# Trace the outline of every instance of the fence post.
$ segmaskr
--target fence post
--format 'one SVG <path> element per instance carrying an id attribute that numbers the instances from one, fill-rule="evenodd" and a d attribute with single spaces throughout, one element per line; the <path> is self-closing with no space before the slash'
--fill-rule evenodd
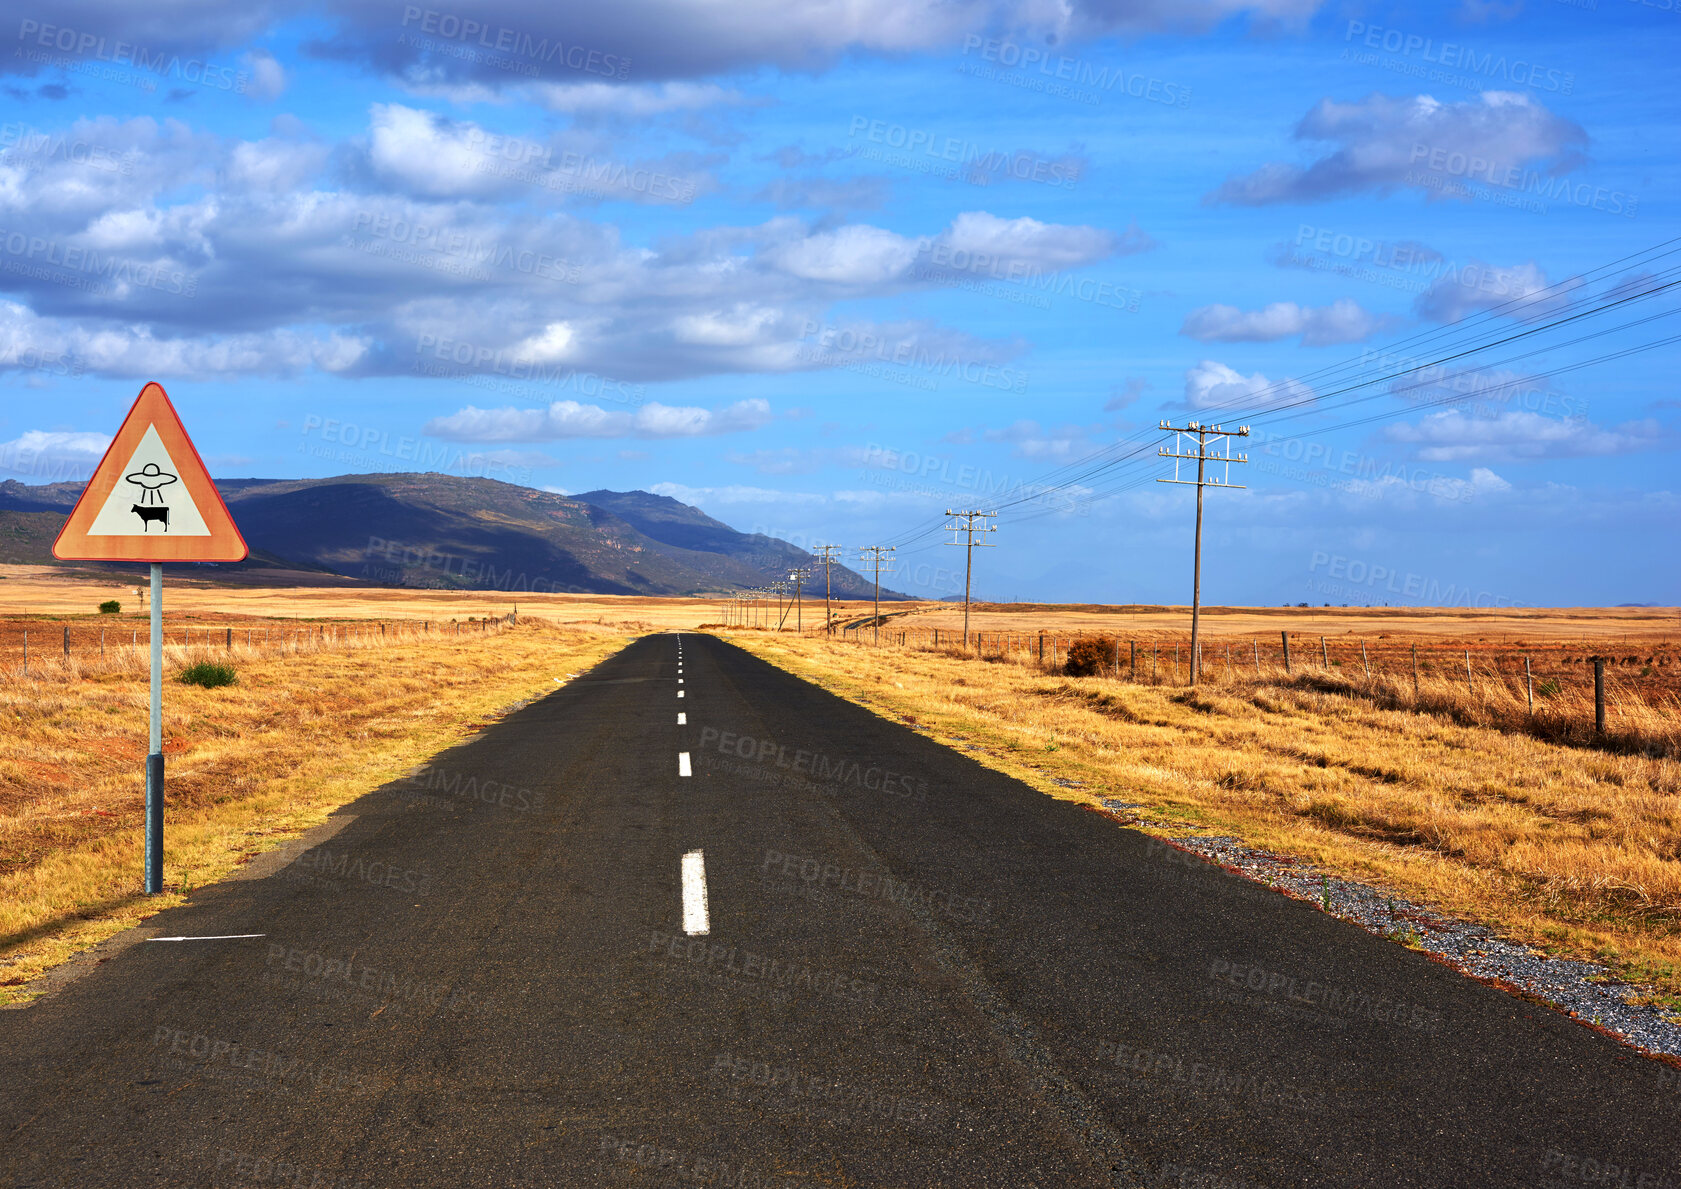
<path id="1" fill-rule="evenodd" d="M 1152 645 L 1152 684 L 1158 683 L 1159 665 L 1159 648 L 1154 642 Z"/>
<path id="2" fill-rule="evenodd" d="M 1179 678 L 1178 674 L 1179 662 L 1179 646 L 1176 640 L 1174 655 L 1174 681 L 1177 685 Z"/>
<path id="3" fill-rule="evenodd" d="M 1595 702 L 1595 727 L 1597 736 L 1603 738 L 1605 731 L 1604 665 L 1604 658 L 1597 656 L 1593 658 L 1594 672 Z"/>
<path id="4" fill-rule="evenodd" d="M 1288 631 L 1281 631 L 1282 645 L 1284 666 L 1287 674 L 1291 673 L 1291 666 Z"/>
<path id="5" fill-rule="evenodd" d="M 106 632 L 102 626 L 100 640 L 100 654 L 101 660 L 105 660 L 106 652 L 105 638 Z"/>
<path id="6" fill-rule="evenodd" d="M 1254 651 L 1254 660 L 1256 674 L 1258 678 L 1261 672 L 1258 651 L 1258 639 L 1252 639 Z"/>
<path id="7" fill-rule="evenodd" d="M 1412 663 L 1415 691 L 1415 703 L 1419 695 L 1419 674 L 1416 641 L 1411 645 L 1412 657 Z"/>
<path id="8" fill-rule="evenodd" d="M 66 659 L 70 656 L 70 639 L 69 626 L 67 623 L 63 629 L 63 654 Z"/>
<path id="9" fill-rule="evenodd" d="M 1524 659 L 1525 663 L 1525 672 L 1529 715 L 1533 718 L 1533 697 L 1534 691 L 1532 677 L 1530 657 L 1527 654 Z"/>
<path id="10" fill-rule="evenodd" d="M 231 626 L 225 629 L 226 633 L 225 644 L 225 651 L 231 652 L 232 642 L 232 631 Z"/>
<path id="11" fill-rule="evenodd" d="M 1321 636 L 1322 652 L 1322 667 L 1329 669 L 1328 648 L 1325 637 Z"/>
<path id="12" fill-rule="evenodd" d="M 1136 684 L 1137 678 L 1137 645 L 1136 640 L 1130 641 L 1131 661 L 1131 681 Z"/>
<path id="13" fill-rule="evenodd" d="M 1468 694 L 1474 694 L 1474 689 L 1472 683 L 1472 674 L 1468 648 L 1464 652 L 1467 681 Z"/>
<path id="14" fill-rule="evenodd" d="M 1361 644 L 1361 654 L 1366 678 L 1369 680 L 1371 673 L 1365 642 L 1362 637 Z"/>

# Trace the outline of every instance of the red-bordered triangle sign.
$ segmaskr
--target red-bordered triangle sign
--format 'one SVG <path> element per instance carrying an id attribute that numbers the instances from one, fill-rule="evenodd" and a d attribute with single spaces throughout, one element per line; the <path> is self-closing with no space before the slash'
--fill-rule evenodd
<path id="1" fill-rule="evenodd" d="M 182 561 L 241 561 L 249 551 L 162 386 L 151 381 L 142 390 L 54 544 L 52 553 L 60 559 L 153 562 Z"/>

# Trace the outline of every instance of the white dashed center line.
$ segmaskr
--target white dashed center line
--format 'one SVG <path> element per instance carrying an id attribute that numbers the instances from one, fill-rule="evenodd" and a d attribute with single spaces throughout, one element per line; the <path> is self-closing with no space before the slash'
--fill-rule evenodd
<path id="1" fill-rule="evenodd" d="M 681 864 L 684 930 L 687 935 L 706 935 L 709 931 L 709 921 L 703 852 L 698 849 L 684 854 Z"/>
<path id="2" fill-rule="evenodd" d="M 688 777 L 692 775 L 690 757 L 690 753 L 686 752 L 681 752 L 678 757 L 679 775 L 682 777 Z"/>
<path id="3" fill-rule="evenodd" d="M 685 691 L 681 690 L 677 690 L 677 698 L 683 698 L 685 695 Z"/>
<path id="4" fill-rule="evenodd" d="M 678 712 L 677 717 L 677 725 L 686 725 L 686 714 L 682 712 Z"/>

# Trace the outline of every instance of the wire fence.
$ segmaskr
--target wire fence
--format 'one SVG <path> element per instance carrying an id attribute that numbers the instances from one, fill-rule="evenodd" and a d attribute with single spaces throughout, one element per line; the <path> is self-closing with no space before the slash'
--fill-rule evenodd
<path id="1" fill-rule="evenodd" d="M 264 621 L 255 623 L 165 624 L 162 639 L 166 671 L 202 661 L 252 660 L 376 648 L 421 640 L 471 637 L 500 631 L 516 621 L 512 613 L 453 620 L 340 621 L 308 623 Z M 0 679 L 15 681 L 71 679 L 146 670 L 150 662 L 151 638 L 149 624 L 15 619 L 0 620 Z"/>
<path id="2" fill-rule="evenodd" d="M 1518 729 L 1557 741 L 1603 744 L 1658 756 L 1681 754 L 1681 653 L 1675 640 L 1616 644 L 1609 641 L 1473 642 L 1415 641 L 1388 634 L 1330 636 L 1281 630 L 1265 636 L 1203 635 L 1199 686 L 1208 690 L 1251 690 L 1260 685 L 1286 686 L 1318 693 L 1360 697 L 1389 708 L 1447 715 L 1462 723 Z M 960 629 L 897 625 L 885 618 L 838 622 L 833 639 L 858 646 L 936 652 L 959 659 L 1024 666 L 1048 675 L 1087 676 L 1149 686 L 1190 687 L 1192 666 L 1189 634 L 1156 631 L 1122 635 L 1059 631 L 971 631 L 966 642 Z M 824 635 L 821 623 L 805 636 Z"/>

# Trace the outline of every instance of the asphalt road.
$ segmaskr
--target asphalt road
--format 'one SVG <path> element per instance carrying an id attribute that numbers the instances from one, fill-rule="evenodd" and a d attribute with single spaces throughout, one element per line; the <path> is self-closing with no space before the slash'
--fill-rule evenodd
<path id="1" fill-rule="evenodd" d="M 1681 1186 L 1681 1088 L 1672 1072 L 1557 1014 L 1473 982 L 1419 955 L 1045 796 L 706 635 L 648 636 L 401 782 L 364 796 L 310 840 L 148 922 L 145 934 L 216 940 L 113 942 L 34 1007 L 0 1013 L 0 1186 L 1087 1186 Z"/>

